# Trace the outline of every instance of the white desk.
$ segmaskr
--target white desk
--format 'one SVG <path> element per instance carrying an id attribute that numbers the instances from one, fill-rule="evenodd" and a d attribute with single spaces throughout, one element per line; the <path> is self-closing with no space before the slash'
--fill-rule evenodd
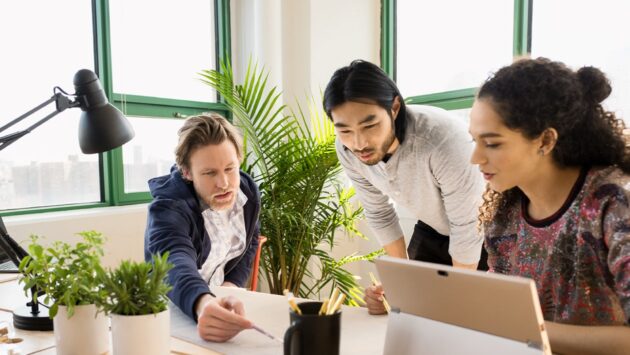
<path id="1" fill-rule="evenodd" d="M 276 343 L 253 330 L 245 330 L 227 343 L 207 343 L 196 337 L 196 332 L 192 327 L 173 335 L 171 344 L 172 354 L 253 354 L 262 354 L 267 353 L 282 354 L 282 346 Z M 341 354 L 382 354 L 387 324 L 387 316 L 370 316 L 364 308 L 356 308 L 343 306 L 342 313 Z M 243 301 L 247 317 L 260 327 L 281 338 L 289 324 L 288 306 L 285 298 L 280 296 L 254 292 L 233 288 L 221 288 L 215 291 L 218 296 L 234 295 Z M 12 322 L 11 310 L 26 303 L 26 299 L 20 285 L 13 279 L 4 275 L 0 275 L 0 320 Z M 24 340 L 19 346 L 23 354 L 55 354 L 53 332 L 47 332 L 15 330 L 15 336 Z"/>
<path id="2" fill-rule="evenodd" d="M 365 308 L 350 307 L 344 306 L 342 310 L 341 325 L 341 335 L 340 354 L 382 354 L 384 346 L 387 323 L 387 316 L 370 316 Z M 286 298 L 282 296 L 247 291 L 243 289 L 222 287 L 214 291 L 220 297 L 232 295 L 243 301 L 245 307 L 246 317 L 257 325 L 273 335 L 282 339 L 289 324 L 289 308 Z M 228 342 L 220 344 L 205 343 L 205 345 L 211 344 L 212 349 L 223 353 L 236 354 L 250 354 L 254 353 L 258 355 L 275 354 L 282 354 L 283 350 L 282 345 L 253 330 L 247 330 L 240 333 Z M 196 329 L 192 321 L 182 323 L 177 321 L 177 315 L 172 312 L 171 317 L 172 325 L 177 322 L 180 329 L 172 329 L 171 334 L 177 338 L 198 344 L 203 344 L 192 332 Z"/>

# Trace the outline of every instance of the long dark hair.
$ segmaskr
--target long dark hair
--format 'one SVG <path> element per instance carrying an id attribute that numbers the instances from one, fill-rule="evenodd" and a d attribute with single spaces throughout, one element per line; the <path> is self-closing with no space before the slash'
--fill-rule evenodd
<path id="1" fill-rule="evenodd" d="M 400 109 L 395 124 L 395 134 L 399 142 L 403 142 L 406 129 L 407 119 L 407 113 L 405 104 L 399 90 L 393 80 L 389 78 L 383 70 L 374 64 L 363 60 L 354 60 L 350 64 L 335 71 L 330 80 L 324 92 L 323 105 L 325 112 L 332 121 L 331 111 L 336 107 L 349 101 L 367 103 L 374 103 L 391 113 L 392 106 L 396 97 L 400 100 Z"/>
<path id="2" fill-rule="evenodd" d="M 617 118 L 613 112 L 604 110 L 601 104 L 610 94 L 612 90 L 610 83 L 603 72 L 594 67 L 582 67 L 576 73 L 561 62 L 555 62 L 545 58 L 521 60 L 502 68 L 487 80 L 478 91 L 477 100 L 484 100 L 492 106 L 501 117 L 505 125 L 512 130 L 517 130 L 530 139 L 538 137 L 548 128 L 553 128 L 559 133 L 552 155 L 554 162 L 561 167 L 604 166 L 616 166 L 630 174 L 630 152 L 624 132 L 625 126 L 623 121 Z M 500 193 L 488 189 L 484 195 L 484 202 L 480 209 L 479 223 L 484 223 L 492 219 L 505 205 L 510 204 L 517 195 L 518 189 L 514 188 Z"/>

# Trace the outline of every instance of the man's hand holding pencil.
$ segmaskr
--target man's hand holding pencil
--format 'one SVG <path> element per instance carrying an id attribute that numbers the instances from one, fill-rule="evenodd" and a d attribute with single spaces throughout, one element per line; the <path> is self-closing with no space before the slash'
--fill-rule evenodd
<path id="1" fill-rule="evenodd" d="M 235 297 L 231 296 L 220 298 L 215 298 L 208 294 L 204 294 L 197 300 L 196 311 L 198 318 L 197 330 L 201 338 L 208 341 L 220 342 L 224 342 L 232 338 L 244 329 L 249 329 L 253 327 L 252 322 L 245 318 L 245 313 L 243 303 Z"/>
<path id="2" fill-rule="evenodd" d="M 372 273 L 370 274 L 372 285 L 367 288 L 366 287 L 364 299 L 366 303 L 368 310 L 369 314 L 378 315 L 388 313 L 388 309 L 389 305 L 386 300 L 384 295 L 384 291 L 382 285 L 376 279 Z"/>

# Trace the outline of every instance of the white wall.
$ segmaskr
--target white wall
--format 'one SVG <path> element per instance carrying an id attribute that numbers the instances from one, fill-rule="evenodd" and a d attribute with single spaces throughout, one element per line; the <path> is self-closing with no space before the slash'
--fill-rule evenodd
<path id="1" fill-rule="evenodd" d="M 342 1 L 326 0 L 233 0 L 231 4 L 232 16 L 232 56 L 236 79 L 241 79 L 250 55 L 266 68 L 270 74 L 270 82 L 282 89 L 285 104 L 293 106 L 296 99 L 303 103 L 306 96 L 312 94 L 318 97 L 323 90 L 334 70 L 348 64 L 354 59 L 364 59 L 380 64 L 380 0 L 346 0 Z"/>
<path id="2" fill-rule="evenodd" d="M 349 64 L 352 60 L 363 59 L 380 65 L 380 0 L 358 0 L 346 1 L 324 0 L 312 0 L 310 11 L 310 91 L 317 97 L 323 92 L 331 76 L 336 69 Z M 333 255 L 337 258 L 357 252 L 361 254 L 369 253 L 381 247 L 364 219 L 358 223 L 358 228 L 369 240 L 365 240 L 355 236 L 348 238 L 339 233 L 338 238 L 345 240 L 334 247 Z M 365 288 L 369 283 L 368 271 L 376 273 L 374 265 L 366 262 L 358 262 L 345 267 L 350 271 L 361 278 L 360 282 Z M 410 235 L 409 229 L 413 227 L 413 223 L 403 217 L 402 222 L 406 235 Z M 299 91 L 295 90 L 295 95 L 299 95 Z"/>
<path id="3" fill-rule="evenodd" d="M 310 29 L 311 33 L 310 58 L 311 62 L 310 71 L 310 89 L 315 95 L 324 90 L 328 81 L 335 70 L 350 63 L 353 59 L 364 59 L 380 65 L 380 0 L 312 0 L 311 5 L 311 18 Z"/>
<path id="4" fill-rule="evenodd" d="M 231 38 L 232 63 L 236 82 L 242 82 L 250 57 L 266 68 L 270 75 L 269 82 L 281 87 L 283 74 L 281 56 L 277 54 L 282 52 L 282 0 L 231 0 L 231 23 L 232 27 Z"/>
<path id="5" fill-rule="evenodd" d="M 48 213 L 32 215 L 12 216 L 3 218 L 10 236 L 26 249 L 30 240 L 29 236 L 33 233 L 44 238 L 44 244 L 57 240 L 73 244 L 82 239 L 74 234 L 88 230 L 94 230 L 102 233 L 107 239 L 104 249 L 105 253 L 103 260 L 105 266 L 115 266 L 122 260 L 129 259 L 139 261 L 144 259 L 143 248 L 143 241 L 147 212 L 147 204 L 131 206 L 98 208 L 80 210 Z"/>

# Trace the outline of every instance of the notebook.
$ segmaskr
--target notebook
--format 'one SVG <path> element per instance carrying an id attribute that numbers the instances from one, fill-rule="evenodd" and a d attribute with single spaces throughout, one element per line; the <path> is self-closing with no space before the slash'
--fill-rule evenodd
<path id="1" fill-rule="evenodd" d="M 386 297 L 392 308 L 388 322 L 384 354 L 491 354 L 507 353 L 512 354 L 552 354 L 549 343 L 534 281 L 526 278 L 468 270 L 456 269 L 450 266 L 392 258 L 384 256 L 375 261 L 379 276 L 385 290 Z"/>

